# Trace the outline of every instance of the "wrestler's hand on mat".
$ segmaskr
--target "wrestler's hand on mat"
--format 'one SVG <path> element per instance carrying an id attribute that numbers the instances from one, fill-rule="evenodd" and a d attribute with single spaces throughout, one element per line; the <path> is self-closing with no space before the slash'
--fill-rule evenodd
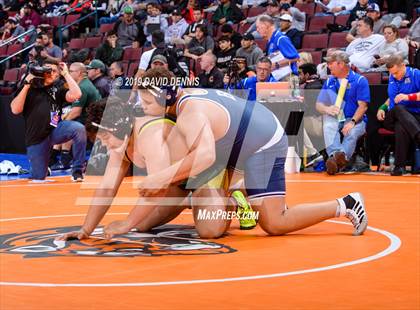
<path id="1" fill-rule="evenodd" d="M 130 230 L 130 229 L 126 221 L 122 220 L 124 221 L 114 221 L 109 224 L 103 229 L 104 235 L 104 236 L 106 239 L 110 239 L 115 235 L 128 233 Z"/>
<path id="2" fill-rule="evenodd" d="M 55 240 L 59 241 L 78 240 L 87 239 L 89 238 L 89 234 L 88 234 L 82 229 L 78 230 L 80 231 L 69 232 L 57 237 Z"/>

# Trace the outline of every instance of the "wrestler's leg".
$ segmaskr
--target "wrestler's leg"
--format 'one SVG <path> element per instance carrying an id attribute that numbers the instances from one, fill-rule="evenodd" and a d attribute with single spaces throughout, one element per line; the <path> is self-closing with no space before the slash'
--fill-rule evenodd
<path id="1" fill-rule="evenodd" d="M 226 232 L 230 225 L 231 219 L 224 217 L 228 214 L 224 211 L 233 211 L 234 207 L 230 202 L 230 198 L 227 196 L 225 191 L 221 189 L 213 189 L 205 187 L 201 187 L 194 192 L 192 197 L 193 213 L 196 229 L 201 238 L 212 239 L 221 237 Z"/>
<path id="2" fill-rule="evenodd" d="M 130 213 L 128 217 L 132 222 L 137 230 L 142 231 L 148 231 L 154 227 L 159 226 L 171 221 L 181 213 L 184 209 L 189 207 L 188 197 L 189 191 L 183 190 L 176 186 L 170 186 L 167 191 L 165 197 L 157 197 L 152 199 L 148 198 L 149 202 L 155 201 L 156 203 L 153 207 L 152 211 L 147 213 L 147 210 L 143 210 L 145 206 L 136 206 Z"/>
<path id="3" fill-rule="evenodd" d="M 281 235 L 308 227 L 336 216 L 336 212 L 339 205 L 337 200 L 333 200 L 324 202 L 301 204 L 287 208 L 285 202 L 285 196 L 273 196 L 264 198 L 252 199 L 250 201 L 254 211 L 258 212 L 258 222 L 263 230 L 272 235 Z"/>

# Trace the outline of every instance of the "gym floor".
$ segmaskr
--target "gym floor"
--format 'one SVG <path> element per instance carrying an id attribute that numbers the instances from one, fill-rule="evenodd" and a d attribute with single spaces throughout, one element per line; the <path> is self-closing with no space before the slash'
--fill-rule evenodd
<path id="1" fill-rule="evenodd" d="M 420 309 L 420 220 L 420 178 L 416 176 L 393 177 L 379 174 L 362 174 L 329 176 L 314 173 L 287 175 L 287 204 L 292 205 L 305 202 L 327 200 L 342 196 L 349 192 L 359 191 L 364 194 L 369 218 L 369 228 L 363 236 L 354 237 L 348 221 L 341 219 L 325 222 L 286 236 L 269 237 L 258 227 L 249 231 L 240 231 L 238 222 L 234 221 L 227 235 L 217 240 L 199 240 L 194 230 L 191 210 L 186 210 L 171 223 L 146 234 L 133 233 L 116 237 L 110 241 L 104 240 L 99 229 L 91 239 L 85 241 L 53 242 L 56 235 L 76 228 L 82 224 L 97 179 L 88 177 L 84 183 L 71 183 L 69 176 L 51 177 L 56 182 L 45 184 L 31 184 L 25 179 L 0 182 L 0 309 L 249 309 Z M 135 180 L 126 178 L 118 195 L 120 199 L 112 207 L 101 224 L 124 218 L 131 208 L 127 202 L 136 197 Z"/>

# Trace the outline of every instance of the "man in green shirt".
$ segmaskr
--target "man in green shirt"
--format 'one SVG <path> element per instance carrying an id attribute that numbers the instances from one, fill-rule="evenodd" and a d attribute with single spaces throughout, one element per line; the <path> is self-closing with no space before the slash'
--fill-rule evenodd
<path id="1" fill-rule="evenodd" d="M 69 71 L 70 75 L 77 83 L 81 91 L 82 95 L 80 99 L 72 103 L 71 107 L 63 109 L 62 120 L 73 120 L 84 124 L 87 116 L 87 109 L 91 103 L 95 102 L 101 99 L 101 95 L 92 82 L 88 80 L 86 66 L 82 63 L 77 62 L 70 65 Z M 70 152 L 72 144 L 71 140 L 61 145 L 54 145 L 49 164 L 52 170 L 58 170 L 70 168 L 72 158 Z M 58 155 L 60 152 L 61 148 L 61 162 L 57 160 Z"/>
<path id="2" fill-rule="evenodd" d="M 69 71 L 72 77 L 78 84 L 82 92 L 82 96 L 79 100 L 72 103 L 71 109 L 68 113 L 64 114 L 63 119 L 70 120 L 75 120 L 81 122 L 83 125 L 87 116 L 86 110 L 88 106 L 92 103 L 97 101 L 101 99 L 100 93 L 87 76 L 87 70 L 84 63 L 75 63 L 71 64 Z"/>

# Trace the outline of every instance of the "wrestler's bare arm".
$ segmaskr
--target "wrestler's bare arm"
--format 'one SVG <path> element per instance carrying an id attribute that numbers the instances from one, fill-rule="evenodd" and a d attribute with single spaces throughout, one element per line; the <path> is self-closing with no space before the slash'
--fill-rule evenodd
<path id="1" fill-rule="evenodd" d="M 100 222 L 108 210 L 112 203 L 113 199 L 117 193 L 123 179 L 126 174 L 130 164 L 123 160 L 123 154 L 117 152 L 111 151 L 105 172 L 95 192 L 83 225 L 81 230 L 78 232 L 71 232 L 59 237 L 58 240 L 67 240 L 73 238 L 83 239 L 88 237 L 94 230 Z"/>
<path id="2" fill-rule="evenodd" d="M 180 132 L 185 138 L 189 150 L 187 155 L 183 159 L 176 162 L 172 165 L 165 169 L 152 175 L 148 175 L 139 185 L 140 194 L 146 196 L 152 196 L 158 193 L 157 189 L 198 174 L 211 166 L 214 162 L 216 157 L 215 146 L 215 139 L 207 116 L 200 112 L 194 111 L 181 114 L 177 120 L 177 127 Z"/>

